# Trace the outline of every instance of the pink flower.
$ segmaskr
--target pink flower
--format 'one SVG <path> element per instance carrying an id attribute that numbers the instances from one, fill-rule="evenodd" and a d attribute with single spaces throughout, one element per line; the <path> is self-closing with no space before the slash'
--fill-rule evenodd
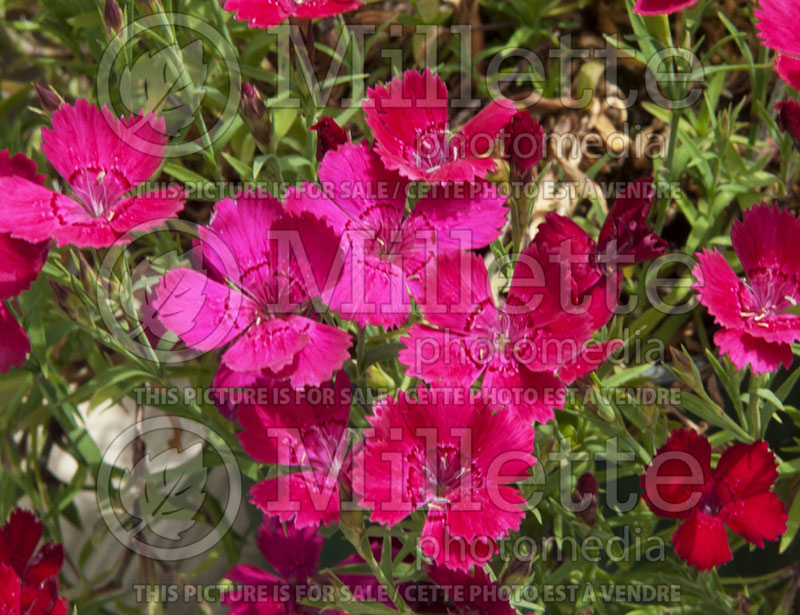
<path id="1" fill-rule="evenodd" d="M 422 302 L 420 307 L 428 324 L 415 324 L 409 330 L 399 357 L 400 362 L 409 366 L 408 375 L 421 378 L 428 382 L 469 387 L 483 374 L 482 390 L 529 425 L 533 421 L 544 423 L 553 418 L 553 409 L 563 405 L 564 383 L 558 373 L 567 368 L 572 378 L 606 360 L 608 350 L 602 346 L 590 347 L 585 344 L 599 327 L 592 311 L 579 310 L 569 314 L 561 304 L 559 287 L 570 288 L 574 283 L 568 271 L 563 272 L 538 246 L 532 245 L 519 257 L 507 301 L 497 306 L 493 298 L 485 265 L 480 257 L 452 255 L 438 260 L 438 307 L 432 302 Z M 606 311 L 602 310 L 601 321 L 606 319 Z M 586 362 L 586 369 L 578 366 Z"/>
<path id="2" fill-rule="evenodd" d="M 800 149 L 800 103 L 793 99 L 787 99 L 776 104 L 776 108 L 778 111 L 778 121 L 780 128 L 791 136 L 796 148 Z"/>
<path id="3" fill-rule="evenodd" d="M 242 591 L 234 591 L 222 598 L 222 603 L 230 607 L 229 615 L 258 615 L 318 613 L 318 609 L 297 604 L 295 588 L 308 586 L 309 579 L 317 573 L 318 563 L 324 540 L 316 534 L 316 528 L 311 527 L 300 529 L 290 526 L 283 527 L 277 518 L 264 522 L 260 528 L 257 541 L 258 548 L 275 573 L 244 564 L 239 564 L 229 571 L 225 578 L 243 587 Z"/>
<path id="4" fill-rule="evenodd" d="M 318 173 L 322 188 L 307 182 L 302 189 L 290 191 L 285 202 L 288 210 L 295 212 L 312 212 L 324 218 L 341 237 L 344 261 L 339 282 L 326 299 L 342 318 L 355 320 L 363 327 L 366 323 L 392 327 L 404 324 L 410 313 L 409 289 L 417 300 L 424 293 L 426 266 L 435 254 L 484 247 L 499 236 L 506 219 L 504 197 L 492 192 L 486 184 L 474 184 L 433 188 L 419 200 L 409 216 L 404 219 L 408 183 L 395 172 L 386 169 L 377 155 L 365 145 L 345 144 L 325 156 Z"/>
<path id="5" fill-rule="evenodd" d="M 227 0 L 224 6 L 225 10 L 234 13 L 235 20 L 247 20 L 250 27 L 265 28 L 270 28 L 291 17 L 305 19 L 328 18 L 346 12 L 355 10 L 363 4 L 362 0 Z"/>
<path id="6" fill-rule="evenodd" d="M 38 276 L 48 257 L 50 246 L 50 241 L 34 243 L 14 238 L 8 233 L 0 233 L 0 336 L 4 340 L 0 348 L 0 373 L 5 373 L 12 368 L 23 365 L 30 350 L 30 345 L 27 335 L 3 301 L 17 296 L 28 288 Z M 0 154 L 0 178 L 15 177 L 40 185 L 44 180 L 44 176 L 37 174 L 35 163 L 20 153 L 10 158 L 8 150 L 2 150 Z"/>
<path id="7" fill-rule="evenodd" d="M 32 513 L 17 508 L 11 514 L 8 521 L 0 530 L 0 613 L 12 615 L 67 615 L 67 604 L 65 599 L 59 597 L 59 586 L 58 579 L 63 559 L 63 548 L 59 545 L 49 542 L 36 549 L 43 532 L 43 526 Z"/>
<path id="8" fill-rule="evenodd" d="M 701 571 L 724 564 L 732 559 L 725 525 L 752 544 L 764 548 L 764 540 L 776 540 L 786 529 L 787 514 L 783 504 L 771 489 L 778 475 L 775 457 L 764 441 L 733 445 L 723 453 L 713 474 L 711 468 L 711 448 L 708 439 L 692 431 L 674 430 L 664 447 L 659 449 L 641 480 L 645 501 L 657 516 L 684 519 L 672 536 L 676 554 Z"/>
<path id="9" fill-rule="evenodd" d="M 739 369 L 744 369 L 749 363 L 753 373 L 763 373 L 777 370 L 781 363 L 788 368 L 792 362 L 791 344 L 800 340 L 800 317 L 789 311 L 800 302 L 800 260 L 796 247 L 800 241 L 800 222 L 788 211 L 764 203 L 743 212 L 741 222 L 737 221 L 731 227 L 731 242 L 744 270 L 745 281 L 740 280 L 721 253 L 707 250 L 697 254 L 698 262 L 692 273 L 697 281 L 692 287 L 698 292 L 698 298 L 721 327 L 714 335 L 714 341 Z"/>
<path id="10" fill-rule="evenodd" d="M 497 165 L 491 155 L 497 135 L 518 109 L 515 104 L 505 99 L 493 101 L 455 134 L 450 132 L 448 116 L 448 95 L 445 83 L 427 68 L 422 74 L 408 69 L 401 78 L 395 78 L 384 86 L 379 85 L 368 90 L 368 99 L 364 104 L 365 118 L 374 135 L 376 149 L 388 169 L 397 171 L 405 177 L 430 183 L 443 183 L 453 181 L 471 181 L 475 178 L 483 179 Z"/>
<path id="11" fill-rule="evenodd" d="M 338 258 L 338 240 L 328 226 L 310 214 L 287 215 L 278 201 L 270 197 L 245 196 L 236 200 L 226 199 L 217 203 L 211 225 L 201 235 L 200 247 L 208 274 L 186 268 L 178 268 L 167 273 L 156 290 L 153 303 L 164 326 L 175 333 L 189 347 L 206 352 L 227 346 L 221 361 L 235 372 L 263 372 L 266 377 L 291 380 L 292 386 L 317 385 L 330 378 L 349 356 L 350 336 L 338 328 L 321 323 L 307 315 L 313 308 L 310 300 L 323 294 L 330 265 Z"/>
<path id="12" fill-rule="evenodd" d="M 338 125 L 334 119 L 328 116 L 324 116 L 316 123 L 309 128 L 317 133 L 317 161 L 321 162 L 327 152 L 332 150 L 336 150 L 340 146 L 351 141 L 348 132 L 343 128 Z"/>
<path id="13" fill-rule="evenodd" d="M 696 4 L 697 0 L 636 0 L 634 7 L 634 12 L 641 15 L 650 16 L 664 14 L 669 14 L 677 12 Z"/>
<path id="14" fill-rule="evenodd" d="M 47 158 L 72 189 L 75 199 L 48 189 L 31 180 L 15 176 L 0 178 L 0 192 L 5 196 L 0 202 L 0 231 L 31 242 L 39 242 L 53 238 L 58 245 L 73 244 L 79 247 L 108 247 L 134 229 L 144 229 L 159 226 L 164 220 L 175 217 L 183 207 L 184 195 L 180 190 L 126 196 L 152 176 L 161 164 L 166 145 L 163 119 L 155 120 L 153 115 L 117 120 L 107 108 L 99 110 L 84 100 L 78 100 L 74 106 L 64 105 L 52 115 L 53 129 L 42 129 L 42 148 Z"/>
<path id="15" fill-rule="evenodd" d="M 800 0 L 760 0 L 759 7 L 755 9 L 754 14 L 759 37 L 763 45 L 778 52 L 774 68 L 775 72 L 787 83 L 795 89 L 800 89 L 800 35 L 795 27 L 795 21 L 800 9 Z"/>
<path id="16" fill-rule="evenodd" d="M 269 403 L 245 405 L 238 409 L 238 421 L 244 430 L 238 436 L 245 451 L 255 460 L 263 463 L 283 466 L 280 475 L 257 483 L 250 491 L 251 501 L 266 515 L 275 516 L 284 522 L 292 522 L 296 528 L 312 527 L 339 521 L 339 478 L 348 448 L 348 434 L 346 430 L 350 413 L 350 383 L 344 372 L 339 372 L 335 386 L 328 385 L 320 389 L 295 390 L 285 385 L 278 385 L 266 391 Z"/>
<path id="17" fill-rule="evenodd" d="M 466 390 L 438 389 L 427 390 L 419 387 L 416 401 L 401 390 L 397 400 L 387 397 L 374 406 L 374 416 L 367 417 L 372 429 L 365 434 L 364 447 L 356 455 L 352 490 L 359 496 L 359 505 L 372 511 L 371 520 L 391 527 L 425 506 L 428 514 L 420 538 L 420 548 L 438 564 L 454 569 L 468 570 L 474 563 L 482 567 L 497 550 L 496 542 L 518 528 L 525 513 L 522 507 L 525 501 L 520 490 L 510 484 L 525 479 L 533 466 L 534 434 L 532 428 L 520 426 L 508 412 L 500 412 Z"/>

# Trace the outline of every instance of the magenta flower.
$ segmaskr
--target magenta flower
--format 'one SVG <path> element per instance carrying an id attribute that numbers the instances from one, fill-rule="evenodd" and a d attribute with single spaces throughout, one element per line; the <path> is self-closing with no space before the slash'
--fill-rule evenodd
<path id="1" fill-rule="evenodd" d="M 496 541 L 520 527 L 525 500 L 519 488 L 511 484 L 527 478 L 535 460 L 531 455 L 534 445 L 534 429 L 519 425 L 509 413 L 500 411 L 472 395 L 468 389 L 426 389 L 419 387 L 416 401 L 401 390 L 396 401 L 389 396 L 376 404 L 368 420 L 374 431 L 366 432 L 364 448 L 356 455 L 353 482 L 353 490 L 359 497 L 359 505 L 372 511 L 370 520 L 392 527 L 418 509 L 427 508 L 427 516 L 420 539 L 420 548 L 438 564 L 453 569 L 468 570 L 473 564 L 484 565 L 497 550 Z"/>
<path id="2" fill-rule="evenodd" d="M 174 269 L 166 274 L 156 290 L 153 304 L 163 325 L 174 333 L 189 347 L 206 352 L 227 346 L 221 361 L 235 372 L 258 372 L 275 379 L 290 379 L 292 386 L 317 385 L 330 378 L 349 356 L 350 336 L 336 327 L 320 323 L 307 315 L 314 310 L 310 300 L 324 294 L 328 270 L 338 257 L 338 239 L 327 225 L 310 214 L 294 216 L 285 213 L 279 201 L 270 197 L 245 196 L 236 200 L 226 199 L 217 203 L 210 227 L 201 234 L 200 247 L 208 274 L 185 268 Z"/>
<path id="3" fill-rule="evenodd" d="M 697 3 L 697 0 L 636 0 L 634 7 L 634 12 L 641 15 L 648 16 L 676 13 Z"/>
<path id="4" fill-rule="evenodd" d="M 5 373 L 13 367 L 20 367 L 25 361 L 30 349 L 30 343 L 27 335 L 3 301 L 17 296 L 28 288 L 38 276 L 48 257 L 50 246 L 50 241 L 31 243 L 22 239 L 13 238 L 10 233 L 0 233 L 0 338 L 4 339 L 0 347 L 0 373 Z M 0 154 L 0 178 L 15 177 L 36 184 L 41 184 L 45 177 L 36 173 L 36 163 L 19 153 L 10 158 L 8 150 L 2 150 Z"/>
<path id="5" fill-rule="evenodd" d="M 297 588 L 307 587 L 310 578 L 317 574 L 320 554 L 325 540 L 317 535 L 314 527 L 299 529 L 289 525 L 284 528 L 277 519 L 263 521 L 257 540 L 258 548 L 275 573 L 245 564 L 240 564 L 231 569 L 225 577 L 242 588 L 223 594 L 222 603 L 230 608 L 229 615 L 269 615 L 278 614 L 295 615 L 321 612 L 317 609 L 299 604 L 296 599 L 298 595 Z"/>
<path id="6" fill-rule="evenodd" d="M 318 173 L 321 187 L 307 183 L 299 190 L 290 190 L 286 200 L 286 208 L 294 212 L 312 212 L 324 218 L 341 237 L 341 247 L 345 255 L 340 280 L 326 300 L 343 318 L 356 320 L 362 327 L 367 323 L 392 327 L 405 323 L 410 313 L 409 289 L 418 302 L 424 294 L 426 266 L 435 254 L 484 247 L 499 236 L 506 219 L 505 198 L 491 191 L 487 184 L 451 186 L 453 193 L 436 186 L 419 200 L 409 216 L 404 219 L 408 183 L 397 173 L 386 169 L 377 155 L 365 145 L 345 144 L 325 156 Z"/>
<path id="7" fill-rule="evenodd" d="M 140 194 L 129 194 L 152 176 L 161 164 L 167 140 L 163 134 L 164 120 L 149 116 L 117 120 L 107 108 L 99 110 L 84 100 L 78 100 L 74 106 L 64 105 L 52 115 L 53 129 L 42 129 L 42 148 L 47 158 L 71 188 L 75 198 L 54 192 L 29 179 L 15 176 L 0 178 L 0 192 L 5 196 L 0 202 L 0 231 L 31 242 L 54 239 L 58 245 L 72 244 L 81 247 L 107 248 L 133 229 L 141 230 L 161 225 L 167 219 L 174 218 L 183 207 L 184 193 L 178 189 Z"/>
<path id="8" fill-rule="evenodd" d="M 675 552 L 690 565 L 702 571 L 724 564 L 733 559 L 725 529 L 725 525 L 752 544 L 763 548 L 765 540 L 775 540 L 786 531 L 787 514 L 784 505 L 771 489 L 778 476 L 776 459 L 764 441 L 731 446 L 722 454 L 713 473 L 711 467 L 711 446 L 707 438 L 693 431 L 675 430 L 653 458 L 641 480 L 645 501 L 654 514 L 662 517 L 684 519 L 672 536 Z"/>
<path id="9" fill-rule="evenodd" d="M 243 430 L 238 436 L 245 451 L 255 460 L 263 463 L 283 466 L 282 472 L 292 471 L 257 483 L 250 491 L 251 501 L 266 515 L 275 516 L 284 522 L 292 522 L 297 529 L 338 521 L 340 508 L 339 478 L 348 448 L 348 435 L 346 431 L 350 413 L 350 383 L 344 372 L 339 372 L 335 386 L 328 385 L 320 389 L 293 389 L 285 385 L 278 385 L 267 391 L 268 403 L 245 405 L 238 409 L 238 420 Z"/>
<path id="10" fill-rule="evenodd" d="M 731 229 L 731 241 L 744 271 L 745 281 L 740 280 L 721 253 L 707 250 L 697 254 L 698 262 L 693 271 L 696 282 L 693 287 L 698 293 L 698 298 L 721 327 L 714 335 L 714 341 L 739 369 L 744 369 L 749 363 L 753 373 L 763 373 L 777 370 L 781 363 L 788 368 L 793 358 L 791 345 L 800 339 L 800 317 L 791 311 L 800 301 L 800 260 L 796 247 L 800 241 L 800 223 L 790 211 L 763 203 L 743 212 L 741 222 L 735 221 Z"/>
<path id="11" fill-rule="evenodd" d="M 443 612 L 453 615 L 516 615 L 517 611 L 510 604 L 484 570 L 477 567 L 470 573 L 458 570 L 450 570 L 442 566 L 427 568 L 427 574 L 430 579 L 439 585 L 448 598 L 448 603 L 443 606 L 443 610 L 435 612 Z M 434 612 L 432 611 L 419 610 L 418 612 Z"/>
<path id="12" fill-rule="evenodd" d="M 758 33 L 763 45 L 778 52 L 775 63 L 774 70 L 785 82 L 795 89 L 800 89 L 800 43 L 800 34 L 795 27 L 795 21 L 800 10 L 800 0 L 760 0 L 759 5 L 754 11 Z"/>
<path id="13" fill-rule="evenodd" d="M 247 21 L 249 27 L 270 28 L 291 17 L 305 19 L 328 18 L 346 12 L 355 10 L 363 4 L 363 0 L 227 0 L 224 6 L 225 10 L 232 12 L 237 20 Z"/>
<path id="14" fill-rule="evenodd" d="M 567 370 L 571 379 L 603 362 L 609 349 L 585 344 L 598 328 L 597 321 L 606 319 L 605 308 L 599 320 L 592 311 L 578 310 L 569 314 L 561 304 L 559 289 L 563 283 L 568 288 L 574 284 L 569 271 L 563 272 L 537 246 L 533 245 L 520 255 L 506 303 L 495 305 L 485 265 L 479 257 L 449 256 L 438 261 L 438 289 L 439 307 L 421 303 L 421 310 L 428 324 L 415 324 L 409 330 L 399 357 L 400 362 L 409 366 L 408 375 L 421 378 L 427 382 L 469 387 L 482 375 L 482 391 L 500 405 L 507 407 L 528 425 L 533 421 L 544 423 L 553 418 L 553 409 L 563 405 L 564 383 L 559 376 L 561 370 Z"/>
<path id="15" fill-rule="evenodd" d="M 422 74 L 408 69 L 401 78 L 395 78 L 384 86 L 378 85 L 368 90 L 368 99 L 364 104 L 365 118 L 374 136 L 376 150 L 388 169 L 393 170 L 410 179 L 436 183 L 472 181 L 476 177 L 482 180 L 497 164 L 491 156 L 497 134 L 508 122 L 517 110 L 516 105 L 507 99 L 494 100 L 459 131 L 453 134 L 449 129 L 447 88 L 443 81 L 427 68 Z"/>

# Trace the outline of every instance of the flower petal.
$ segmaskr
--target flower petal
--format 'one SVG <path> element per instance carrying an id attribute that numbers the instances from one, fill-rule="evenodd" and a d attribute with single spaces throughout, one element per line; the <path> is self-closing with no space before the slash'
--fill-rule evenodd
<path id="1" fill-rule="evenodd" d="M 721 520 L 717 517 L 695 512 L 688 518 L 684 520 L 672 536 L 675 552 L 690 565 L 700 570 L 707 570 L 727 563 L 732 557 L 725 528 Z"/>
<path id="2" fill-rule="evenodd" d="M 785 532 L 788 516 L 784 505 L 775 493 L 768 492 L 759 494 L 743 499 L 736 499 L 725 506 L 719 513 L 720 517 L 726 525 L 749 542 L 763 548 L 765 540 L 775 541 Z"/>
<path id="3" fill-rule="evenodd" d="M 790 344 L 771 342 L 753 336 L 741 329 L 719 329 L 714 336 L 714 342 L 719 346 L 721 354 L 728 354 L 732 362 L 740 369 L 744 369 L 749 365 L 754 373 L 759 374 L 777 371 L 782 364 L 788 369 L 792 363 L 793 355 Z"/>
<path id="4" fill-rule="evenodd" d="M 13 367 L 20 367 L 24 364 L 31 349 L 28 337 L 24 330 L 10 311 L 0 299 L 0 331 L 3 341 L 0 345 L 0 374 L 6 373 Z"/>

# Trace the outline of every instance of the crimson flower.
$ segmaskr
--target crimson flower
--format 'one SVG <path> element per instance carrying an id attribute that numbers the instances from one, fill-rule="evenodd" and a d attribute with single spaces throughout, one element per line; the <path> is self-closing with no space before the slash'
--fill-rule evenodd
<path id="1" fill-rule="evenodd" d="M 317 573 L 320 554 L 325 540 L 316 534 L 316 527 L 299 528 L 289 525 L 284 528 L 277 518 L 265 521 L 260 527 L 257 542 L 259 550 L 275 572 L 271 572 L 246 564 L 240 564 L 231 569 L 225 577 L 234 583 L 243 586 L 240 590 L 233 590 L 222 597 L 222 603 L 230 608 L 229 615 L 259 615 L 320 613 L 318 609 L 298 604 L 296 588 L 308 586 L 309 578 Z"/>
<path id="2" fill-rule="evenodd" d="M 326 154 L 318 172 L 321 187 L 307 182 L 300 190 L 290 190 L 286 199 L 286 208 L 295 213 L 315 214 L 326 220 L 340 237 L 344 260 L 338 282 L 329 294 L 323 297 L 341 317 L 355 320 L 363 327 L 366 323 L 394 327 L 405 323 L 411 311 L 409 292 L 418 300 L 424 294 L 426 266 L 435 254 L 485 247 L 499 236 L 506 219 L 505 198 L 482 183 L 451 192 L 436 185 L 418 201 L 409 215 L 405 217 L 408 182 L 397 173 L 386 169 L 375 152 L 366 146 L 347 143 Z"/>
<path id="3" fill-rule="evenodd" d="M 346 12 L 355 10 L 363 4 L 362 0 L 227 0 L 224 6 L 225 10 L 234 13 L 234 19 L 247 21 L 249 27 L 270 28 L 284 21 L 289 17 L 294 17 L 304 19 L 327 18 Z"/>
<path id="4" fill-rule="evenodd" d="M 8 521 L 0 530 L 0 613 L 11 615 L 67 615 L 67 601 L 60 597 L 58 577 L 63 561 L 63 548 L 59 545 L 49 542 L 36 549 L 43 532 L 43 526 L 30 511 L 15 509 L 11 514 Z"/>
<path id="5" fill-rule="evenodd" d="M 247 195 L 217 203 L 211 225 L 200 233 L 200 249 L 208 274 L 188 268 L 169 270 L 156 289 L 153 304 L 163 325 L 177 335 L 187 346 L 205 352 L 225 347 L 221 362 L 235 372 L 258 372 L 273 379 L 290 379 L 292 386 L 317 385 L 331 378 L 349 356 L 350 336 L 346 332 L 312 318 L 311 300 L 323 293 L 331 264 L 337 260 L 338 240 L 326 224 L 310 214 L 287 215 L 280 202 L 268 196 Z"/>
<path id="6" fill-rule="evenodd" d="M 167 139 L 164 135 L 164 120 L 153 115 L 117 119 L 105 106 L 100 111 L 85 100 L 78 100 L 74 106 L 64 104 L 52 115 L 52 129 L 42 129 L 42 148 L 45 155 L 70 187 L 75 198 L 49 190 L 34 179 L 17 176 L 0 177 L 0 233 L 10 233 L 12 237 L 36 243 L 52 239 L 59 245 L 71 244 L 81 247 L 101 248 L 110 246 L 134 229 L 140 230 L 159 226 L 167 219 L 174 218 L 183 207 L 185 194 L 179 189 L 141 194 L 130 194 L 154 174 L 163 160 Z"/>
<path id="7" fill-rule="evenodd" d="M 528 477 L 533 464 L 534 433 L 532 428 L 519 425 L 510 413 L 499 411 L 466 389 L 458 390 L 442 388 L 426 389 L 419 387 L 416 400 L 401 390 L 397 399 L 384 398 L 374 406 L 374 415 L 367 417 L 372 429 L 365 434 L 365 444 L 355 457 L 353 491 L 359 496 L 359 505 L 372 511 L 371 520 L 392 527 L 418 509 L 427 508 L 427 513 L 420 541 L 420 549 L 437 564 L 467 571 L 473 564 L 484 565 L 497 550 L 496 542 L 518 528 L 523 517 L 525 500 L 519 488 L 511 485 Z"/>
<path id="8" fill-rule="evenodd" d="M 484 178 L 497 165 L 491 155 L 497 135 L 518 109 L 516 105 L 507 99 L 494 100 L 454 135 L 449 128 L 447 87 L 441 79 L 427 68 L 421 74 L 414 70 L 407 70 L 402 77 L 395 78 L 386 85 L 378 85 L 368 90 L 368 100 L 364 102 L 365 119 L 374 136 L 376 150 L 387 167 L 412 180 L 421 180 L 431 183 L 461 182 Z"/>
<path id="9" fill-rule="evenodd" d="M 672 536 L 675 552 L 689 564 L 700 570 L 707 570 L 732 560 L 725 525 L 750 543 L 763 548 L 765 540 L 776 540 L 786 529 L 787 514 L 783 504 L 771 489 L 778 475 L 775 456 L 763 441 L 746 444 L 737 444 L 727 449 L 721 456 L 715 470 L 711 470 L 711 446 L 707 438 L 692 431 L 674 430 L 666 444 L 660 448 L 641 479 L 645 500 L 653 513 L 662 517 L 684 519 Z"/>
<path id="10" fill-rule="evenodd" d="M 244 449 L 255 461 L 283 466 L 280 476 L 267 479 L 254 485 L 250 492 L 251 500 L 265 515 L 276 516 L 283 522 L 292 521 L 297 528 L 313 527 L 339 520 L 340 500 L 338 482 L 347 451 L 348 439 L 346 431 L 350 413 L 350 383 L 344 372 L 339 372 L 335 385 L 316 389 L 295 390 L 285 384 L 275 386 L 268 391 L 269 403 L 240 406 L 237 412 L 238 422 L 244 430 L 238 435 Z M 293 473 L 282 473 L 291 467 Z"/>
<path id="11" fill-rule="evenodd" d="M 0 347 L 0 373 L 5 373 L 13 367 L 19 367 L 24 363 L 30 350 L 30 342 L 25 332 L 3 300 L 14 298 L 27 289 L 38 276 L 48 257 L 51 242 L 47 240 L 35 243 L 12 237 L 10 233 L 0 233 L 0 338 L 4 339 Z M 0 177 L 15 177 L 38 185 L 43 183 L 44 176 L 36 173 L 36 165 L 33 161 L 21 154 L 10 157 L 8 149 L 0 152 Z"/>
<path id="12" fill-rule="evenodd" d="M 696 255 L 698 262 L 693 271 L 696 282 L 693 287 L 698 293 L 698 298 L 721 327 L 714 335 L 714 341 L 739 369 L 744 369 L 749 363 L 753 373 L 763 373 L 777 370 L 781 363 L 788 368 L 793 360 L 791 344 L 800 340 L 800 316 L 791 312 L 800 301 L 800 261 L 796 247 L 800 239 L 800 222 L 791 212 L 764 203 L 743 212 L 741 221 L 735 221 L 731 229 L 731 242 L 744 270 L 745 281 L 739 279 L 721 252 L 704 250 Z"/>

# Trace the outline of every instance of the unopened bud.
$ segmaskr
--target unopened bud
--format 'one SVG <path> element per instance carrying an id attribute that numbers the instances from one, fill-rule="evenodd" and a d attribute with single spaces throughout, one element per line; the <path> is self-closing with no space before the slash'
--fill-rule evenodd
<path id="1" fill-rule="evenodd" d="M 245 81 L 242 85 L 242 93 L 240 107 L 245 122 L 259 147 L 263 152 L 268 147 L 271 139 L 271 125 L 269 113 L 259 91 L 255 87 Z"/>
<path id="2" fill-rule="evenodd" d="M 35 83 L 33 85 L 38 96 L 43 110 L 51 114 L 59 109 L 64 104 L 64 100 L 49 86 L 45 86 Z"/>
<path id="3" fill-rule="evenodd" d="M 775 104 L 778 111 L 778 123 L 781 129 L 790 135 L 794 143 L 796 148 L 800 149 L 800 103 L 793 99 L 788 99 Z"/>
<path id="4" fill-rule="evenodd" d="M 321 119 L 309 128 L 317 133 L 317 161 L 320 162 L 328 151 L 335 150 L 341 145 L 350 142 L 350 138 L 348 132 L 343 128 L 339 126 L 333 118 L 326 116 Z"/>
<path id="5" fill-rule="evenodd" d="M 591 472 L 586 472 L 579 477 L 576 488 L 572 495 L 572 502 L 581 506 L 581 510 L 576 511 L 576 515 L 588 525 L 593 526 L 596 518 L 598 507 L 598 498 L 599 484 L 595 476 Z"/>
<path id="6" fill-rule="evenodd" d="M 105 23 L 109 36 L 112 37 L 122 29 L 123 21 L 123 14 L 119 6 L 115 0 L 106 0 L 103 14 Z"/>

